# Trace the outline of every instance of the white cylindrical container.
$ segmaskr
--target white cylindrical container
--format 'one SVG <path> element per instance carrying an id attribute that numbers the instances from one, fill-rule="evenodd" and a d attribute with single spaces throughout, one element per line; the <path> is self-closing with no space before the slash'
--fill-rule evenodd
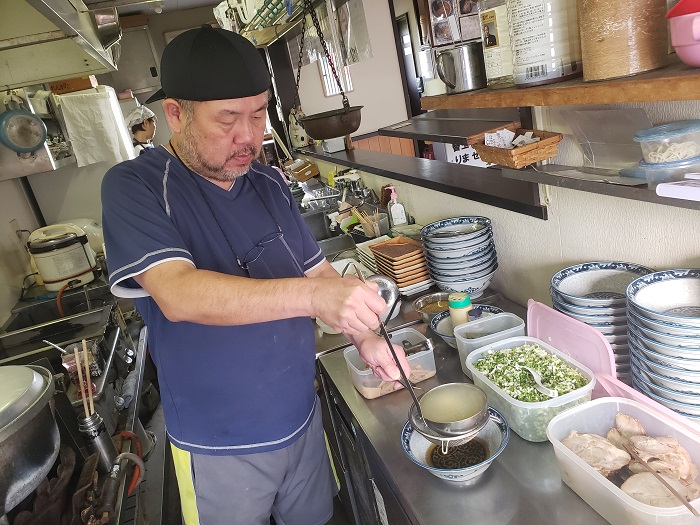
<path id="1" fill-rule="evenodd" d="M 502 88 L 514 86 L 513 75 L 513 59 L 508 22 L 507 0 L 479 0 L 478 4 L 483 44 L 483 49 L 488 88 Z"/>
<path id="2" fill-rule="evenodd" d="M 86 284 L 95 279 L 96 264 L 94 251 L 90 248 L 88 238 L 80 228 L 66 224 L 59 224 L 38 229 L 30 235 L 28 246 L 45 286 L 48 291 L 58 291 L 71 281 L 77 281 L 76 285 Z"/>
<path id="3" fill-rule="evenodd" d="M 513 54 L 514 76 L 515 84 L 519 86 L 529 86 L 557 82 L 582 75 L 580 43 L 576 0 L 508 0 L 509 27 Z"/>

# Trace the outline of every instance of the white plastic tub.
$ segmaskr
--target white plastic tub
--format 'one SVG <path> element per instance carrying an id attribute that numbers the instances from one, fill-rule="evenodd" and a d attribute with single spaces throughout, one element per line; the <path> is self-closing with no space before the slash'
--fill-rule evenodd
<path id="1" fill-rule="evenodd" d="M 595 377 L 591 370 L 541 340 L 531 337 L 520 336 L 502 340 L 474 351 L 469 354 L 466 359 L 466 364 L 471 373 L 474 384 L 486 392 L 489 404 L 502 413 L 513 430 L 524 439 L 533 442 L 547 441 L 546 429 L 551 419 L 561 412 L 591 399 L 593 387 L 595 386 Z M 474 367 L 474 363 L 488 353 L 521 346 L 527 344 L 537 344 L 545 351 L 556 356 L 587 378 L 589 382 L 584 386 L 567 394 L 541 402 L 523 402 L 513 398 Z"/>
<path id="2" fill-rule="evenodd" d="M 615 424 L 615 416 L 619 411 L 640 421 L 649 437 L 674 436 L 689 453 L 694 464 L 700 465 L 700 435 L 693 433 L 670 418 L 634 400 L 607 396 L 568 410 L 552 419 L 547 428 L 547 436 L 553 446 L 563 481 L 604 518 L 614 525 L 630 524 L 679 525 L 698 523 L 698 519 L 682 504 L 677 507 L 667 508 L 653 507 L 633 499 L 578 457 L 561 442 L 573 430 L 582 433 L 592 433 L 604 436 Z M 700 509 L 700 500 L 696 499 L 691 503 L 696 509 Z"/>
<path id="3" fill-rule="evenodd" d="M 475 320 L 456 326 L 454 332 L 461 366 L 464 374 L 471 378 L 471 372 L 466 365 L 466 357 L 473 351 L 501 340 L 525 335 L 525 322 L 515 314 L 504 312 Z"/>
<path id="4" fill-rule="evenodd" d="M 360 394 L 367 399 L 373 399 L 385 395 L 403 387 L 397 382 L 385 382 L 375 376 L 360 357 L 358 349 L 353 345 L 344 350 L 344 356 L 353 384 Z M 433 349 L 413 354 L 407 357 L 411 370 L 410 380 L 415 383 L 429 378 L 435 375 L 436 371 Z M 428 339 L 415 329 L 405 328 L 391 333 L 390 337 L 393 343 L 402 346 L 403 341 L 407 340 L 411 346 Z"/>

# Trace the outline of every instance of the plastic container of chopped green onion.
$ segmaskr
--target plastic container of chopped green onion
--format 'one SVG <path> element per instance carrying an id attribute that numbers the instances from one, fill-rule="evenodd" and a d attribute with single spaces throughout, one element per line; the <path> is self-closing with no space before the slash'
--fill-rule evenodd
<path id="1" fill-rule="evenodd" d="M 470 370 L 474 384 L 486 392 L 489 404 L 502 413 L 513 430 L 525 440 L 539 442 L 547 440 L 546 431 L 549 421 L 558 414 L 572 407 L 590 400 L 595 383 L 595 376 L 591 370 L 545 342 L 532 337 L 518 336 L 499 341 L 471 352 L 466 359 L 466 366 Z M 532 378 L 521 366 L 530 366 L 542 373 L 544 385 L 557 390 L 561 393 L 556 398 L 547 398 L 535 390 Z"/>

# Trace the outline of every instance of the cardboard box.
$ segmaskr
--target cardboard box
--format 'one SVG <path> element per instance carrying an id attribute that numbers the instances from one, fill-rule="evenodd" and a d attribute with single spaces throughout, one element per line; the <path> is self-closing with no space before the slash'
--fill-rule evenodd
<path id="1" fill-rule="evenodd" d="M 297 181 L 304 182 L 319 174 L 319 171 L 317 166 L 311 162 L 299 159 L 295 161 L 289 161 L 283 164 L 284 170 L 291 174 Z"/>
<path id="2" fill-rule="evenodd" d="M 98 86 L 98 81 L 94 75 L 89 76 L 62 80 L 49 83 L 49 86 L 52 93 L 56 95 L 60 95 L 77 91 L 94 88 Z"/>

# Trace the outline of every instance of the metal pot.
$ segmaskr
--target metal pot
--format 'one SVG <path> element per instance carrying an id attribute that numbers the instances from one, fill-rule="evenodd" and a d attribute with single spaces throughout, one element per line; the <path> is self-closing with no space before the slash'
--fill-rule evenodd
<path id="1" fill-rule="evenodd" d="M 0 370 L 0 517 L 5 515 L 31 493 L 47 475 L 54 464 L 59 452 L 60 436 L 50 403 L 54 392 L 53 378 L 49 370 L 38 366 L 2 366 Z"/>
<path id="2" fill-rule="evenodd" d="M 361 119 L 360 109 L 364 106 L 353 106 L 346 109 L 345 108 L 311 115 L 298 119 L 303 126 L 309 136 L 316 140 L 324 140 L 343 136 L 351 134 L 359 128 Z"/>
<path id="3" fill-rule="evenodd" d="M 41 119 L 24 108 L 24 104 L 21 98 L 11 95 L 5 102 L 5 111 L 0 114 L 0 143 L 20 154 L 26 154 L 35 152 L 42 147 L 46 140 L 47 134 L 46 126 Z M 10 109 L 10 102 L 13 102 L 15 98 L 19 99 L 19 107 L 15 109 Z"/>
<path id="4" fill-rule="evenodd" d="M 461 44 L 436 52 L 436 69 L 439 77 L 447 85 L 447 93 L 456 93 L 480 89 L 486 87 L 487 81 L 482 45 L 481 41 Z"/>

